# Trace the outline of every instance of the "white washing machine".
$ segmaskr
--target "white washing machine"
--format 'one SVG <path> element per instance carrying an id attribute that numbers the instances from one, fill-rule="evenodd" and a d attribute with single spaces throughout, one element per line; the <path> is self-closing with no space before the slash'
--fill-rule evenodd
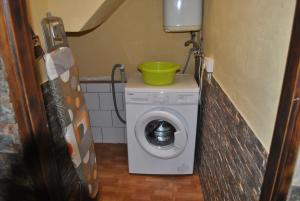
<path id="1" fill-rule="evenodd" d="M 172 85 L 164 86 L 151 86 L 144 84 L 141 74 L 136 74 L 129 77 L 125 92 L 127 131 L 129 171 L 130 173 L 145 174 L 192 174 L 193 172 L 196 132 L 198 106 L 199 88 L 192 75 L 177 75 L 175 81 Z"/>

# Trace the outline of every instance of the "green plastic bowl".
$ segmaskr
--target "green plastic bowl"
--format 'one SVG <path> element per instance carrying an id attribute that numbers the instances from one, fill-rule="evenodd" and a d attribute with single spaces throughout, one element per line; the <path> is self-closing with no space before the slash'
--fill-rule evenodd
<path id="1" fill-rule="evenodd" d="M 169 62 L 146 62 L 141 64 L 140 64 L 138 68 L 142 73 L 143 75 L 143 79 L 146 84 L 158 86 L 172 84 L 174 80 L 176 72 L 180 69 L 180 65 L 175 63 Z"/>

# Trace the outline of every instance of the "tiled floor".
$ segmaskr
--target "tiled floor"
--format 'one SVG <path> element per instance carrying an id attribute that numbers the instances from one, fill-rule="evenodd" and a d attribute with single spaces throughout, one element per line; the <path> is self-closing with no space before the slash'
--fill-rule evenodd
<path id="1" fill-rule="evenodd" d="M 98 170 L 100 177 L 100 201 L 203 201 L 203 199 L 199 179 L 197 175 L 185 176 L 160 176 L 138 175 L 129 174 L 128 172 L 126 144 L 96 144 L 95 148 L 98 162 Z"/>

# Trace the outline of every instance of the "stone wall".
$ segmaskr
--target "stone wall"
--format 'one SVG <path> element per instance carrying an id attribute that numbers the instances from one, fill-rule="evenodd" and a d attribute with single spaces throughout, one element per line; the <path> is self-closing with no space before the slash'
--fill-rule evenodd
<path id="1" fill-rule="evenodd" d="M 6 77 L 4 65 L 1 56 L 0 59 L 0 175 L 5 172 L 9 164 L 9 161 L 14 159 L 17 153 L 20 153 L 20 145 L 21 147 L 18 128 L 18 124 L 16 122 L 13 107 L 10 99 L 9 92 L 8 83 Z"/>
<path id="2" fill-rule="evenodd" d="M 300 199 L 300 151 L 298 151 L 298 155 L 296 167 L 295 168 L 293 177 L 291 186 L 289 190 L 289 192 L 288 201 L 299 201 Z"/>
<path id="3" fill-rule="evenodd" d="M 204 197 L 206 201 L 254 201 L 259 200 L 260 191 L 263 180 L 267 158 L 267 152 L 245 121 L 214 79 L 213 78 L 210 86 L 205 80 L 203 89 L 202 104 L 199 114 L 199 121 L 197 138 L 196 161 L 196 167 L 199 173 L 202 185 Z"/>

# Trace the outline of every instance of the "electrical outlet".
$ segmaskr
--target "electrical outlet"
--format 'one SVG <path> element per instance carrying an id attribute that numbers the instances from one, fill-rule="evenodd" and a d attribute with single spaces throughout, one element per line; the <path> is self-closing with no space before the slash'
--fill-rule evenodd
<path id="1" fill-rule="evenodd" d="M 205 68 L 207 73 L 213 73 L 214 65 L 214 59 L 210 57 L 205 57 L 204 64 L 205 62 Z"/>

